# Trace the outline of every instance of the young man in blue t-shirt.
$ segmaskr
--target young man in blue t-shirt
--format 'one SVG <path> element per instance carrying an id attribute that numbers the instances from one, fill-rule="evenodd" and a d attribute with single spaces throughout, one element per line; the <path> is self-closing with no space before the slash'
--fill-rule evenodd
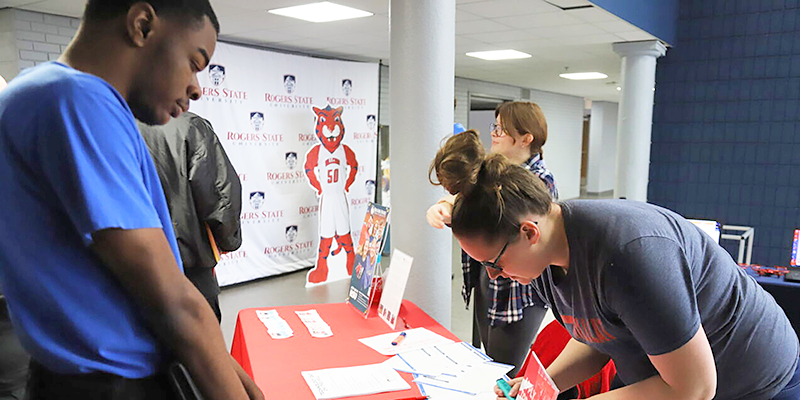
<path id="1" fill-rule="evenodd" d="M 209 64 L 220 28 L 208 0 L 89 0 L 78 34 L 58 61 L 25 70 L 0 94 L 0 185 L 4 190 L 4 207 L 0 208 L 0 288 L 7 299 L 13 322 L 25 348 L 33 357 L 29 387 L 30 399 L 171 399 L 164 367 L 176 359 L 184 364 L 207 399 L 263 398 L 258 388 L 227 353 L 215 316 L 201 295 L 184 275 L 166 203 L 155 167 L 133 119 L 160 125 L 188 110 L 189 101 L 202 95 L 195 75 Z"/>

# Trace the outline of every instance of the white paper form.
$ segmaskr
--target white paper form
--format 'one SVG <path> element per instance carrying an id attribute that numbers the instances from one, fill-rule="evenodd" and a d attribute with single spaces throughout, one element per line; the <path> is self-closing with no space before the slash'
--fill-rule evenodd
<path id="1" fill-rule="evenodd" d="M 391 259 L 389 270 L 380 300 L 378 311 L 379 316 L 383 320 L 393 329 L 395 329 L 405 289 L 414 258 L 399 250 L 395 249 Z"/>
<path id="2" fill-rule="evenodd" d="M 495 400 L 497 397 L 493 391 L 480 393 L 474 395 L 472 394 L 456 392 L 452 390 L 435 387 L 436 386 L 425 385 L 417 383 L 417 385 L 422 395 L 429 399 L 442 400 Z M 419 375 L 413 374 L 414 379 L 419 378 Z"/>
<path id="3" fill-rule="evenodd" d="M 303 311 L 295 311 L 295 312 L 307 328 L 312 337 L 323 338 L 333 336 L 330 326 L 324 321 L 315 309 Z"/>
<path id="4" fill-rule="evenodd" d="M 392 343 L 398 336 L 401 332 L 395 332 L 359 339 L 359 341 L 383 355 L 391 356 L 403 352 L 436 345 L 453 343 L 454 341 L 433 332 L 425 328 L 416 328 L 404 331 L 407 336 L 397 345 L 392 345 Z"/>
<path id="5" fill-rule="evenodd" d="M 323 400 L 405 390 L 410 389 L 410 385 L 394 370 L 382 364 L 372 364 L 359 366 L 300 372 L 317 400 Z"/>
<path id="6" fill-rule="evenodd" d="M 420 376 L 414 381 L 425 386 L 431 386 L 442 389 L 448 389 L 456 393 L 476 395 L 484 393 L 493 393 L 493 389 L 496 384 L 497 379 L 501 378 L 514 367 L 509 365 L 492 362 L 483 363 L 464 367 L 464 371 L 454 374 L 442 374 L 436 377 Z"/>
<path id="7" fill-rule="evenodd" d="M 437 387 L 429 385 L 425 385 L 418 383 L 421 392 L 430 399 L 439 400 L 496 400 L 497 396 L 493 390 L 474 394 L 457 392 L 452 390 Z"/>
<path id="8" fill-rule="evenodd" d="M 463 371 L 463 367 L 491 361 L 490 357 L 466 342 L 459 342 L 449 344 L 432 346 L 401 353 L 384 362 L 396 370 L 428 376 L 436 376 L 445 373 L 455 374 Z"/>
<path id="9" fill-rule="evenodd" d="M 256 310 L 257 316 L 267 329 L 270 336 L 274 339 L 285 339 L 293 336 L 293 331 L 286 321 L 279 316 L 278 311 L 273 309 L 271 310 Z"/>

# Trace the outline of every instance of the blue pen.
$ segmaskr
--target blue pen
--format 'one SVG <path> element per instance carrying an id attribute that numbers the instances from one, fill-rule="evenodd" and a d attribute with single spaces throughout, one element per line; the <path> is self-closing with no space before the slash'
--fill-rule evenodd
<path id="1" fill-rule="evenodd" d="M 391 343 L 393 346 L 397 346 L 398 344 L 402 342 L 402 341 L 406 336 L 407 335 L 406 332 L 401 332 L 395 340 Z"/>
<path id="2" fill-rule="evenodd" d="M 506 398 L 511 400 L 515 400 L 515 397 L 511 397 L 509 394 L 511 387 L 503 378 L 501 378 L 497 380 L 497 384 L 498 386 L 501 390 Z"/>

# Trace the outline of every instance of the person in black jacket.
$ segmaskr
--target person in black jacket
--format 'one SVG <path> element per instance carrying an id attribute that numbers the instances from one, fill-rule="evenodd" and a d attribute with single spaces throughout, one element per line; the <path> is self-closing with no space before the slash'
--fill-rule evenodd
<path id="1" fill-rule="evenodd" d="M 23 348 L 14 332 L 10 319 L 4 296 L 0 292 L 0 400 L 20 400 L 24 398 L 25 388 L 28 372 L 28 365 L 30 361 L 30 357 Z"/>
<path id="2" fill-rule="evenodd" d="M 186 112 L 162 126 L 150 126 L 139 122 L 139 128 L 155 163 L 167 201 L 186 275 L 208 301 L 220 321 L 221 315 L 218 299 L 220 290 L 214 271 L 217 261 L 212 246 L 214 242 L 221 252 L 234 251 L 240 247 L 242 241 L 240 221 L 241 205 L 241 184 L 236 172 L 208 121 L 190 112 Z M 208 237 L 209 228 L 213 238 Z"/>

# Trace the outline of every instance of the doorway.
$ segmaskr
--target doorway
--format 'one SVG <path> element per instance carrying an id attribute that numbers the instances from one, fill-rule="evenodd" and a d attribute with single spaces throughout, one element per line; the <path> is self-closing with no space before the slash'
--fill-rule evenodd
<path id="1" fill-rule="evenodd" d="M 491 138 L 490 125 L 495 122 L 494 111 L 498 105 L 507 102 L 513 101 L 513 98 L 505 98 L 496 96 L 472 93 L 468 93 L 469 105 L 468 129 L 474 129 L 480 133 L 480 139 L 488 151 L 491 146 Z"/>

